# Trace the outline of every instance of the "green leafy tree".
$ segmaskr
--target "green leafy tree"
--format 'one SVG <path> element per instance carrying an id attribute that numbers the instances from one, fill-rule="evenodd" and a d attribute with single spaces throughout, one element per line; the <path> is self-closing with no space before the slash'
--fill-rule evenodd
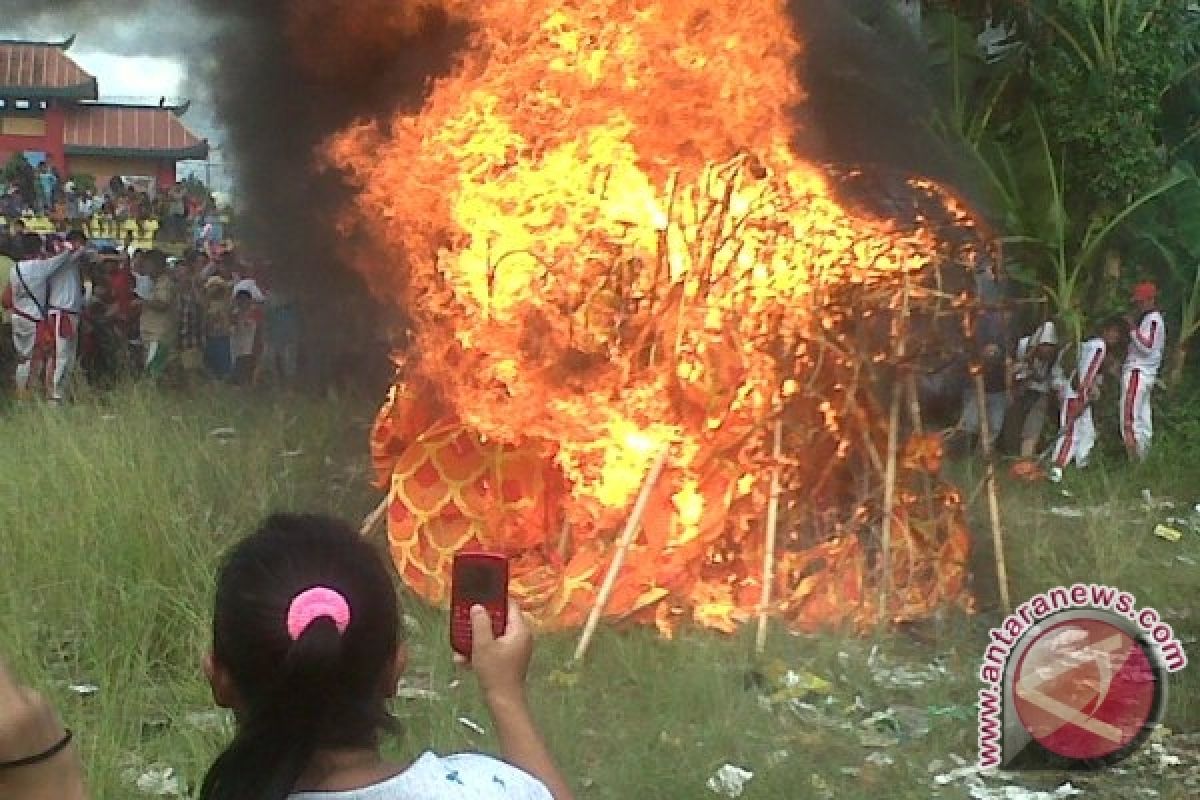
<path id="1" fill-rule="evenodd" d="M 1200 154 L 1200 14 L 1180 0 L 1033 0 L 1017 3 L 929 2 L 925 16 L 932 74 L 946 91 L 948 111 L 939 122 L 944 133 L 967 143 L 989 185 L 998 221 L 1016 247 L 1018 276 L 1043 289 L 1057 311 L 1078 331 L 1086 311 L 1104 311 L 1121 292 L 1121 250 L 1141 260 L 1150 259 L 1172 295 L 1190 297 L 1195 262 L 1185 236 L 1166 233 L 1180 230 L 1174 208 L 1195 186 L 1195 160 Z M 976 39 L 986 24 L 993 45 L 990 59 L 982 53 Z M 1140 231 L 1155 230 L 1156 247 Z"/>
<path id="2" fill-rule="evenodd" d="M 35 174 L 34 169 L 21 153 L 14 153 L 4 166 L 2 172 L 5 182 L 18 188 L 26 203 L 32 203 L 36 195 L 35 180 Z"/>

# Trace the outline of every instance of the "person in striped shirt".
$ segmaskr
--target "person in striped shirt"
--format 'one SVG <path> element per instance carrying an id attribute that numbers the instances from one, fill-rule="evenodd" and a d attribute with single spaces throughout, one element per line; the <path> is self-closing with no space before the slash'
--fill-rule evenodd
<path id="1" fill-rule="evenodd" d="M 1120 319 L 1110 319 L 1094 334 L 1080 344 L 1077 349 L 1078 356 L 1073 369 L 1069 369 L 1067 364 L 1062 364 L 1057 387 L 1060 398 L 1060 431 L 1052 452 L 1053 463 L 1048 474 L 1051 481 L 1061 482 L 1065 468 L 1073 462 L 1079 468 L 1086 467 L 1096 440 L 1096 433 L 1091 406 L 1101 387 L 1103 366 L 1108 353 L 1120 345 L 1126 334 L 1124 325 Z"/>
<path id="2" fill-rule="evenodd" d="M 1154 283 L 1144 282 L 1133 287 L 1132 301 L 1138 315 L 1130 319 L 1129 346 L 1121 374 L 1120 414 L 1122 437 L 1130 460 L 1138 461 L 1144 460 L 1149 450 L 1152 434 L 1151 394 L 1162 362 L 1166 335 L 1165 322 L 1156 302 L 1157 288 Z"/>

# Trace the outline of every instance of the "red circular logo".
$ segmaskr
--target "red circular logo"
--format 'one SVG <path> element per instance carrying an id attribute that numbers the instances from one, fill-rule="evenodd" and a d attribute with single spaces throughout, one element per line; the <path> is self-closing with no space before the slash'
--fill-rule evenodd
<path id="1" fill-rule="evenodd" d="M 1161 689 L 1155 668 L 1143 644 L 1116 625 L 1098 618 L 1077 618 L 1057 623 L 1038 633 L 1021 656 L 1012 675 L 1011 692 L 1017 714 L 1026 731 L 1047 750 L 1061 757 L 1078 760 L 1102 759 L 1120 752 L 1146 731 L 1159 704 Z"/>

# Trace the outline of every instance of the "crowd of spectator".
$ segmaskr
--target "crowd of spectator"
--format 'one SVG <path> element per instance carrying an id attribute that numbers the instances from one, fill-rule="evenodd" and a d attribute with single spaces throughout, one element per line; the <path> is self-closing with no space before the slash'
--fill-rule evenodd
<path id="1" fill-rule="evenodd" d="M 7 179 L 0 183 L 0 217 L 10 220 L 44 217 L 55 231 L 64 233 L 72 229 L 84 230 L 93 236 L 120 238 L 128 229 L 127 222 L 135 223 L 139 238 L 144 238 L 153 221 L 156 234 L 165 241 L 179 243 L 196 236 L 212 222 L 217 210 L 214 199 L 203 186 L 194 182 L 176 182 L 173 186 L 154 192 L 148 191 L 115 175 L 102 187 L 97 187 L 91 178 L 64 179 L 57 168 L 45 162 L 35 169 L 23 162 L 6 170 Z"/>
<path id="2" fill-rule="evenodd" d="M 89 385 L 105 387 L 137 374 L 172 385 L 185 385 L 207 379 L 249 386 L 265 383 L 288 386 L 296 380 L 300 338 L 299 312 L 294 301 L 275 281 L 272 262 L 201 240 L 176 258 L 159 249 L 138 250 L 131 244 L 119 248 L 90 239 L 76 265 L 84 299 L 73 334 L 77 341 L 67 348 Z M 40 237 L 27 232 L 19 219 L 0 240 L 0 253 L 13 260 L 8 273 L 10 288 L 29 282 L 29 275 L 17 275 L 19 270 L 49 269 L 69 274 L 72 268 L 49 266 L 66 245 L 59 235 Z M 51 392 L 55 337 L 60 330 L 40 332 L 23 381 L 18 373 L 17 389 L 35 393 L 45 386 L 48 398 L 61 399 L 61 391 Z M 47 314 L 39 314 L 36 299 L 26 316 L 51 318 L 55 310 L 46 302 Z M 21 347 L 13 346 L 20 362 Z"/>

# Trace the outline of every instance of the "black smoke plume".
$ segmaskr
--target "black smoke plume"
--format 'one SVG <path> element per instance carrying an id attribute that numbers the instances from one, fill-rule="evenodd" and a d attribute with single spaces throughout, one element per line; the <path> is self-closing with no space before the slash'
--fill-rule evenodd
<path id="1" fill-rule="evenodd" d="M 845 199 L 884 214 L 898 213 L 905 179 L 912 175 L 932 179 L 953 190 L 978 213 L 987 218 L 987 201 L 969 155 L 961 146 L 937 134 L 932 127 L 945 102 L 932 87 L 926 51 L 918 34 L 889 0 L 789 0 L 789 8 L 804 49 L 798 68 L 807 97 L 802 108 L 797 109 L 798 128 L 797 147 L 809 157 L 841 169 L 862 168 L 860 177 L 844 182 Z"/>

